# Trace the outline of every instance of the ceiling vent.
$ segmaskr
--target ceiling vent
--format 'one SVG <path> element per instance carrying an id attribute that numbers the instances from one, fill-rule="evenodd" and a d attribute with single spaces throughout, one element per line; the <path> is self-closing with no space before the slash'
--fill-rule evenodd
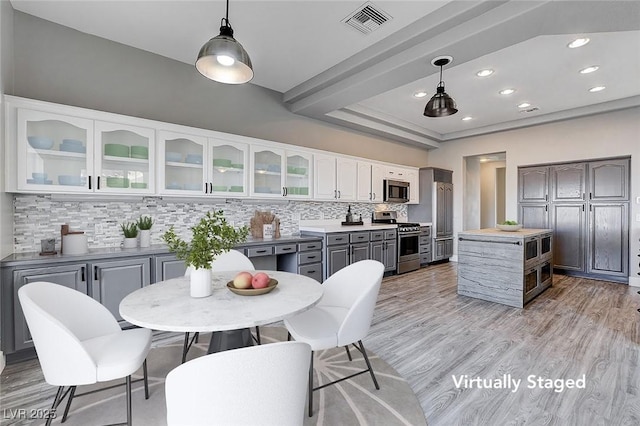
<path id="1" fill-rule="evenodd" d="M 390 15 L 382 11 L 370 2 L 367 2 L 354 11 L 341 21 L 364 34 L 368 34 L 375 30 L 388 21 L 392 19 Z"/>

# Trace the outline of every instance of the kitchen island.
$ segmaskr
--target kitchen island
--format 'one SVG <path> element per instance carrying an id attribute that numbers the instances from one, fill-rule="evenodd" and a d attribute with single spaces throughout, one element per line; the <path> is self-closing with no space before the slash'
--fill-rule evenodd
<path id="1" fill-rule="evenodd" d="M 476 230 L 460 232 L 458 236 L 458 294 L 521 308 L 552 285 L 553 256 L 552 247 L 552 229 L 521 229 L 512 233 L 493 228 Z"/>

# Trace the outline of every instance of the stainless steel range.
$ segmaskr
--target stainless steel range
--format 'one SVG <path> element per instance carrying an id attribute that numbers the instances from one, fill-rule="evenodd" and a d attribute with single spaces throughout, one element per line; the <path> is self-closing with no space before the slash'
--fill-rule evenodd
<path id="1" fill-rule="evenodd" d="M 398 259 L 397 266 L 397 273 L 400 274 L 416 270 L 420 268 L 419 240 L 420 232 L 420 223 L 411 223 L 397 222 L 397 212 L 393 211 L 380 211 L 372 213 L 372 223 L 384 223 L 397 224 L 397 233 L 398 237 L 397 244 Z"/>

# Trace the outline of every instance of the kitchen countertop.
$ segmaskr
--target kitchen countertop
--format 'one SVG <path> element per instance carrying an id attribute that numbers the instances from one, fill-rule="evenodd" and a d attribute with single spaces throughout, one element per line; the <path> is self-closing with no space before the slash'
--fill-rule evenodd
<path id="1" fill-rule="evenodd" d="M 484 229 L 462 231 L 457 234 L 460 236 L 489 236 L 493 237 L 514 238 L 524 238 L 538 235 L 554 231 L 551 229 L 533 229 L 523 228 L 517 231 L 503 231 L 497 228 L 486 228 Z"/>
<path id="2" fill-rule="evenodd" d="M 330 233 L 341 232 L 351 232 L 364 231 L 388 229 L 397 229 L 397 224 L 374 224 L 366 221 L 363 225 L 344 225 L 332 223 L 324 224 L 318 224 L 300 225 L 299 228 L 300 232 Z"/>
<path id="3" fill-rule="evenodd" d="M 15 253 L 6 257 L 0 261 L 0 267 L 9 267 L 18 264 L 22 266 L 37 265 L 44 263 L 83 262 L 94 260 L 102 260 L 106 257 L 115 258 L 138 256 L 145 256 L 171 254 L 166 245 L 162 244 L 158 244 L 147 248 L 137 248 L 125 249 L 117 247 L 90 248 L 87 253 L 78 255 L 67 255 L 59 253 L 55 255 L 40 255 L 36 252 L 19 253 Z M 244 248 L 256 246 L 292 243 L 311 241 L 321 241 L 321 237 L 308 236 L 288 235 L 271 239 L 253 238 L 249 237 L 245 242 L 237 246 L 237 248 Z"/>

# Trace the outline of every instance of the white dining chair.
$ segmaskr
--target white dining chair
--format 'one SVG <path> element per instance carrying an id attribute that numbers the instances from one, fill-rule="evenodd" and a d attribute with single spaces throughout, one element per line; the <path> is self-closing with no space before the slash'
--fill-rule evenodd
<path id="1" fill-rule="evenodd" d="M 195 426 L 224 425 L 299 426 L 303 424 L 305 400 L 311 349 L 308 344 L 300 342 L 279 342 L 274 343 L 225 351 L 204 356 L 190 361 L 175 368 L 167 374 L 165 386 L 167 413 L 168 426 L 183 425 Z"/>
<path id="2" fill-rule="evenodd" d="M 217 256 L 211 263 L 211 269 L 215 272 L 239 270 L 240 271 L 253 271 L 256 269 L 250 259 L 241 252 L 236 250 L 230 250 Z M 189 332 L 186 332 L 183 346 L 182 363 L 185 363 L 187 354 L 193 343 L 197 342 L 199 335 L 198 331 L 191 336 Z M 256 336 L 255 340 L 259 345 L 261 342 L 259 329 L 256 325 Z M 194 268 L 189 266 L 184 275 L 189 277 Z"/>
<path id="3" fill-rule="evenodd" d="M 352 344 L 362 354 L 367 368 L 335 381 L 313 388 L 313 353 L 310 362 L 308 389 L 308 414 L 310 418 L 313 414 L 313 391 L 317 390 L 364 373 L 369 372 L 376 389 L 380 388 L 362 342 L 369 331 L 378 294 L 385 268 L 382 263 L 374 260 L 362 260 L 341 269 L 329 277 L 323 284 L 323 295 L 319 303 L 311 309 L 290 318 L 285 318 L 284 323 L 291 338 L 309 344 L 313 351 L 330 349 L 336 347 L 345 347 L 350 360 L 351 356 L 348 351 L 348 346 Z"/>
<path id="4" fill-rule="evenodd" d="M 22 286 L 17 293 L 27 323 L 46 382 L 59 387 L 52 406 L 52 413 L 68 395 L 67 403 L 61 422 L 65 422 L 77 386 L 109 381 L 125 377 L 126 390 L 127 424 L 131 425 L 132 418 L 131 397 L 131 375 L 143 365 L 145 399 L 149 399 L 146 358 L 150 348 L 152 333 L 149 329 L 139 328 L 123 331 L 115 318 L 107 308 L 89 296 L 74 289 L 48 282 L 34 282 Z M 51 424 L 51 418 L 47 418 L 47 425 Z"/>

